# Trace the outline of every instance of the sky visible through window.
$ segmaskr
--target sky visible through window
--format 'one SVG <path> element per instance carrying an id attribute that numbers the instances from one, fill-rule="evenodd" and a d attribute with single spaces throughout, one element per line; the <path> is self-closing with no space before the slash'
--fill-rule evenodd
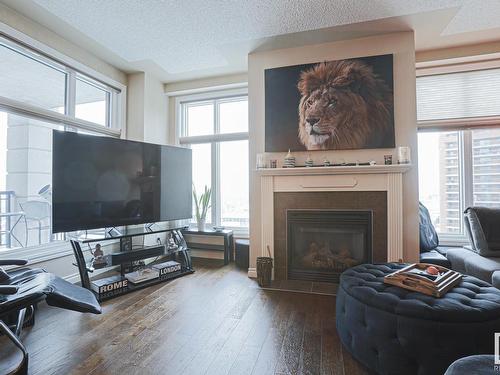
<path id="1" fill-rule="evenodd" d="M 436 226 L 436 221 L 439 216 L 440 192 L 440 188 L 439 183 L 440 179 L 439 162 L 439 139 L 440 133 L 434 132 L 430 132 L 428 133 L 420 133 L 418 137 L 418 162 L 419 184 L 419 194 L 421 202 L 426 206 L 430 213 L 434 223 Z"/>

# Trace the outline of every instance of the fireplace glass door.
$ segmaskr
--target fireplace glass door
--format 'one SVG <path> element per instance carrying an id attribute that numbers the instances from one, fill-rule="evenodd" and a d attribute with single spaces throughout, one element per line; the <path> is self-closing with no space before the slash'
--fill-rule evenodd
<path id="1" fill-rule="evenodd" d="M 332 210 L 287 210 L 287 269 L 288 279 L 299 280 L 338 282 L 340 274 L 345 270 L 358 264 L 372 262 L 372 211 L 350 210 L 346 211 Z"/>

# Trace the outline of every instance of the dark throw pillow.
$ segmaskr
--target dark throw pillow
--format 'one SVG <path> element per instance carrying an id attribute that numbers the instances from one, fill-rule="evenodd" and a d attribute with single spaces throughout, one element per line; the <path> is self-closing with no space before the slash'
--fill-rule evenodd
<path id="1" fill-rule="evenodd" d="M 420 252 L 424 252 L 432 250 L 436 248 L 439 244 L 438 235 L 432 223 L 429 212 L 425 206 L 419 201 L 419 221 L 420 243 Z"/>

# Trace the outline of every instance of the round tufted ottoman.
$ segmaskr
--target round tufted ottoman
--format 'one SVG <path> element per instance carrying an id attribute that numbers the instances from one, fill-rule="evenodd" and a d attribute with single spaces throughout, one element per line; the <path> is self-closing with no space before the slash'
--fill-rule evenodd
<path id="1" fill-rule="evenodd" d="M 405 266 L 404 264 L 367 264 L 351 268 L 342 273 L 336 300 L 336 325 L 339 336 L 346 349 L 365 366 L 379 374 L 417 374 L 422 375 L 443 374 L 451 363 L 462 357 L 477 354 L 492 354 L 494 350 L 494 332 L 500 332 L 500 291 L 487 283 L 470 276 L 465 276 L 461 283 L 439 299 L 382 283 L 383 277 Z"/>

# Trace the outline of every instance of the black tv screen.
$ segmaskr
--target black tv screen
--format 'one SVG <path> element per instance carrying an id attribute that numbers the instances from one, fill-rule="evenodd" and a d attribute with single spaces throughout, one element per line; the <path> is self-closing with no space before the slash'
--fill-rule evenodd
<path id="1" fill-rule="evenodd" d="M 53 189 L 52 193 L 53 233 L 140 224 L 192 218 L 192 155 L 190 149 L 171 146 L 164 146 L 133 141 L 67 132 L 53 131 Z"/>

